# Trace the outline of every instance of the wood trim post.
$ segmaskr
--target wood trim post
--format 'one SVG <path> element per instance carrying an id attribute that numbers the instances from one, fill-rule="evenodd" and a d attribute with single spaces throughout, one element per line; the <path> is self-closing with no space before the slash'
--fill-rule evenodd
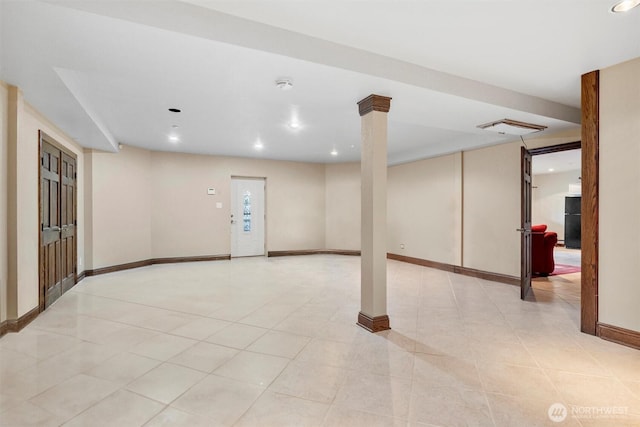
<path id="1" fill-rule="evenodd" d="M 582 217 L 581 234 L 582 253 L 581 258 L 581 331 L 596 336 L 598 320 L 598 274 L 599 216 L 599 70 L 582 75 L 581 81 L 582 129 L 582 197 L 581 213 Z"/>

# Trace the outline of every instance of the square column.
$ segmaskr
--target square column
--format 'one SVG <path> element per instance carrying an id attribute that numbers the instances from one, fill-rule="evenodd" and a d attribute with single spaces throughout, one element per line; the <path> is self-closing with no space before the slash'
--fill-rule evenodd
<path id="1" fill-rule="evenodd" d="M 362 153 L 361 158 L 361 310 L 358 316 L 358 325 L 372 332 L 390 329 L 389 318 L 387 314 L 387 292 L 386 288 L 387 278 L 387 237 L 386 233 L 387 223 L 387 114 L 390 108 L 391 98 L 375 95 L 370 95 L 358 103 L 361 122 Z"/>

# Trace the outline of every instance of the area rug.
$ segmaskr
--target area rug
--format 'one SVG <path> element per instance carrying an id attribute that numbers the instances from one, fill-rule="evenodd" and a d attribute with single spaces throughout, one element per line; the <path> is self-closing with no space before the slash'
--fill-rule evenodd
<path id="1" fill-rule="evenodd" d="M 555 266 L 554 271 L 549 275 L 559 275 L 575 273 L 581 272 L 581 267 L 579 266 L 574 266 L 562 264 L 555 264 Z"/>

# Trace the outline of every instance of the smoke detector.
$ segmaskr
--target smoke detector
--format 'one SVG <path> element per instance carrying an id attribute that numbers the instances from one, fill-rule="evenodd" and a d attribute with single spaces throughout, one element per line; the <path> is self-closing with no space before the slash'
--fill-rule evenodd
<path id="1" fill-rule="evenodd" d="M 293 81 L 289 78 L 280 78 L 275 81 L 276 86 L 280 89 L 284 91 L 290 90 L 293 86 Z"/>

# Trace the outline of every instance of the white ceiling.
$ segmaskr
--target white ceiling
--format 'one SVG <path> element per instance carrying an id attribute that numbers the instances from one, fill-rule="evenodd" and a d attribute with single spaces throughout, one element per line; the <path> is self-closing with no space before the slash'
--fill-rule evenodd
<path id="1" fill-rule="evenodd" d="M 532 156 L 532 175 L 544 174 L 559 173 L 570 171 L 581 171 L 581 149 L 574 149 L 576 150 L 571 150 Z"/>
<path id="2" fill-rule="evenodd" d="M 546 133 L 579 127 L 579 75 L 640 56 L 640 9 L 625 15 L 611 15 L 609 1 L 390 1 L 368 2 L 344 1 L 108 1 L 0 1 L 1 42 L 0 78 L 23 89 L 26 99 L 85 147 L 114 151 L 119 143 L 158 150 L 320 162 L 359 160 L 360 124 L 356 102 L 372 93 L 393 97 L 389 120 L 389 162 L 396 163 L 510 141 L 518 138 L 479 130 L 476 125 L 504 118 L 547 125 Z M 286 93 L 275 88 L 275 79 L 285 76 L 293 78 L 294 88 Z M 178 124 L 179 145 L 168 142 L 172 124 Z M 302 125 L 294 131 L 287 124 L 294 118 Z M 265 145 L 260 153 L 252 147 L 258 139 Z M 182 108 L 182 114 L 168 113 L 170 107 Z M 329 154 L 334 147 L 340 155 L 333 157 Z"/>

